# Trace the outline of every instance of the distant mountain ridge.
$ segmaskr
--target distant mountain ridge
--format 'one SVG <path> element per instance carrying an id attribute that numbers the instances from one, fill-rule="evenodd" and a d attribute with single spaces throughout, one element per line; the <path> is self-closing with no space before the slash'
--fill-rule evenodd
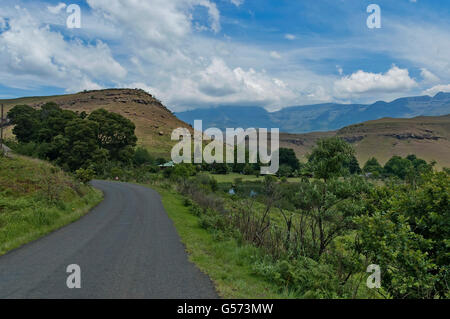
<path id="1" fill-rule="evenodd" d="M 385 117 L 398 118 L 412 118 L 418 116 L 437 116 L 450 114 L 450 93 L 440 92 L 433 97 L 427 96 L 421 96 L 400 98 L 390 102 L 378 101 L 370 105 L 360 104 L 343 104 L 331 103 L 311 105 L 286 107 L 279 111 L 270 113 L 260 106 L 220 106 L 215 108 L 194 110 L 175 113 L 179 119 L 192 125 L 194 120 L 199 119 L 203 120 L 203 127 L 216 127 L 222 129 L 233 127 L 280 128 L 280 132 L 299 133 L 304 133 L 316 131 L 327 131 L 340 129 L 346 126 L 367 121 L 380 119 Z"/>

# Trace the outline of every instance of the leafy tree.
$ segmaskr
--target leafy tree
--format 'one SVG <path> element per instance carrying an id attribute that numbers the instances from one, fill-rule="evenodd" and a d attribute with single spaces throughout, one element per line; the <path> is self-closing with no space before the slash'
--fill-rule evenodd
<path id="1" fill-rule="evenodd" d="M 134 152 L 133 161 L 135 165 L 140 166 L 145 164 L 149 164 L 153 163 L 153 159 L 150 155 L 147 149 L 146 149 L 142 147 L 138 147 Z"/>
<path id="2" fill-rule="evenodd" d="M 191 176 L 193 176 L 196 174 L 196 170 L 194 165 L 190 163 L 181 163 L 176 165 L 175 165 L 172 171 L 171 172 L 171 176 L 183 179 L 184 180 Z"/>
<path id="3" fill-rule="evenodd" d="M 344 166 L 347 168 L 351 175 L 352 174 L 361 174 L 362 172 L 361 167 L 360 169 L 359 163 L 355 156 L 353 154 L 348 162 L 346 162 Z"/>
<path id="4" fill-rule="evenodd" d="M 62 156 L 58 159 L 59 163 L 65 163 L 72 171 L 81 168 L 86 168 L 93 164 L 100 168 L 107 160 L 107 151 L 100 148 L 97 142 L 98 128 L 98 123 L 87 120 L 78 119 L 69 122 L 65 129 L 65 136 L 58 139 L 58 142 L 63 148 Z"/>
<path id="5" fill-rule="evenodd" d="M 137 140 L 137 138 L 134 132 L 135 128 L 134 123 L 119 114 L 107 111 L 103 109 L 99 109 L 94 111 L 88 116 L 88 120 L 98 123 L 97 138 L 100 147 L 108 150 L 109 154 L 111 160 L 123 161 L 127 159 L 126 157 L 132 156 L 132 152 L 127 151 L 127 147 L 135 147 Z"/>
<path id="6" fill-rule="evenodd" d="M 376 177 L 381 175 L 383 172 L 383 167 L 379 164 L 378 160 L 374 157 L 368 159 L 363 168 L 363 171 L 366 173 L 371 173 L 375 175 Z"/>
<path id="7" fill-rule="evenodd" d="M 69 110 L 63 110 L 56 103 L 50 102 L 45 104 L 38 111 L 27 105 L 19 105 L 14 107 L 8 112 L 8 116 L 15 126 L 13 132 L 19 142 L 15 150 L 27 155 L 34 156 L 55 162 L 63 168 L 74 171 L 80 168 L 94 167 L 98 171 L 102 171 L 106 160 L 111 160 L 130 164 L 135 153 L 134 148 L 137 139 L 134 133 L 134 124 L 120 115 L 102 110 L 93 111 L 88 118 L 85 112 L 79 115 Z"/>
<path id="8" fill-rule="evenodd" d="M 252 165 L 248 164 L 245 164 L 244 169 L 243 167 L 242 173 L 245 175 L 252 175 L 254 173 L 254 169 Z"/>
<path id="9" fill-rule="evenodd" d="M 217 163 L 215 162 L 210 165 L 211 167 L 211 171 L 216 174 L 228 174 L 228 173 L 230 170 L 229 166 L 225 163 Z"/>
<path id="10" fill-rule="evenodd" d="M 94 170 L 90 169 L 92 168 L 83 169 L 81 168 L 77 170 L 76 169 L 75 174 L 76 178 L 81 181 L 81 182 L 86 184 L 87 183 L 93 179 L 95 174 Z"/>
<path id="11" fill-rule="evenodd" d="M 294 203 L 300 214 L 310 219 L 309 225 L 311 237 L 310 241 L 303 240 L 306 246 L 304 249 L 308 251 L 308 257 L 318 259 L 325 251 L 335 238 L 346 233 L 348 231 L 356 228 L 353 218 L 364 213 L 365 209 L 364 195 L 370 191 L 370 185 L 366 183 L 364 179 L 358 176 L 352 175 L 351 177 L 340 179 L 334 178 L 327 180 L 304 180 L 300 182 Z"/>
<path id="12" fill-rule="evenodd" d="M 18 141 L 22 143 L 26 143 L 34 141 L 39 127 L 39 123 L 37 119 L 37 111 L 31 107 L 27 105 L 17 105 L 11 109 L 8 113 L 8 117 L 11 121 L 11 124 L 15 125 L 13 131 Z"/>
<path id="13" fill-rule="evenodd" d="M 358 235 L 361 252 L 371 258 L 372 262 L 380 265 L 382 272 L 382 288 L 391 296 L 395 298 L 447 298 L 450 294 L 449 286 L 450 278 L 450 255 L 449 250 L 450 226 L 450 207 L 449 203 L 450 183 L 450 176 L 448 172 L 430 172 L 423 175 L 416 187 L 406 184 L 381 187 L 371 194 L 370 200 L 373 206 L 372 213 L 357 218 L 356 221 L 360 228 Z"/>
<path id="14" fill-rule="evenodd" d="M 384 173 L 389 176 L 396 176 L 400 178 L 401 179 L 405 179 L 408 173 L 413 167 L 412 162 L 407 159 L 405 159 L 399 156 L 394 156 L 385 164 L 384 169 Z"/>
<path id="15" fill-rule="evenodd" d="M 53 102 L 45 103 L 38 112 L 39 126 L 36 142 L 42 143 L 45 142 L 50 143 L 55 136 L 64 134 L 65 126 L 71 121 L 77 117 L 76 113 L 68 110 L 64 110 L 60 108 L 57 104 Z"/>
<path id="16" fill-rule="evenodd" d="M 350 162 L 354 153 L 352 146 L 340 138 L 336 137 L 320 139 L 312 151 L 308 156 L 308 165 L 316 178 L 321 178 L 325 180 L 335 177 L 344 176 L 348 171 L 344 164 Z"/>
<path id="17" fill-rule="evenodd" d="M 300 163 L 298 159 L 295 154 L 294 150 L 289 148 L 279 148 L 279 163 L 281 168 L 281 165 L 285 165 L 289 166 L 292 170 L 293 171 L 298 170 L 300 167 Z"/>
<path id="18" fill-rule="evenodd" d="M 289 177 L 291 176 L 293 172 L 292 167 L 286 164 L 281 164 L 277 173 L 277 176 L 280 177 Z"/>

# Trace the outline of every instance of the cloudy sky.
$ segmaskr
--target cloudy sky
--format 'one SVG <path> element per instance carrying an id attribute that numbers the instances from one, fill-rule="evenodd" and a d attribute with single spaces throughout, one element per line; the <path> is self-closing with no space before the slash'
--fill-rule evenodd
<path id="1" fill-rule="evenodd" d="M 141 0 L 29 1 L 0 0 L 0 98 L 68 93 L 89 89 L 116 87 L 143 88 L 160 99 L 174 111 L 219 105 L 260 105 L 272 111 L 286 106 L 320 103 L 334 101 L 344 103 L 367 103 L 379 100 L 391 100 L 398 97 L 424 94 L 433 95 L 440 91 L 450 91 L 450 1 L 444 0 L 157 0 Z M 367 6 L 375 2 L 381 9 L 381 29 L 367 28 Z M 78 4 L 81 9 L 81 28 L 67 28 L 68 8 L 70 4 Z"/>

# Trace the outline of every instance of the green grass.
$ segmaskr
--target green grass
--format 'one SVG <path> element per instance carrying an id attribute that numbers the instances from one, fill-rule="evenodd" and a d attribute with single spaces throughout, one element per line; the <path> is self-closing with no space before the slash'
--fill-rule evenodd
<path id="1" fill-rule="evenodd" d="M 186 247 L 190 260 L 196 264 L 200 270 L 207 274 L 215 284 L 217 292 L 222 298 L 242 298 L 246 299 L 267 298 L 287 298 L 292 297 L 287 293 L 280 292 L 278 287 L 253 273 L 252 266 L 254 261 L 260 253 L 258 249 L 250 246 L 241 246 L 234 239 L 224 241 L 215 239 L 213 234 L 204 229 L 199 226 L 199 219 L 190 213 L 188 208 L 183 205 L 183 197 L 169 190 L 157 188 L 162 198 L 163 204 L 169 216 L 173 221 L 178 233 Z"/>
<path id="2" fill-rule="evenodd" d="M 102 200 L 103 196 L 101 192 L 85 185 L 80 184 L 58 169 L 42 161 L 16 156 L 12 158 L 0 157 L 0 255 L 43 236 L 78 219 L 85 214 Z"/>

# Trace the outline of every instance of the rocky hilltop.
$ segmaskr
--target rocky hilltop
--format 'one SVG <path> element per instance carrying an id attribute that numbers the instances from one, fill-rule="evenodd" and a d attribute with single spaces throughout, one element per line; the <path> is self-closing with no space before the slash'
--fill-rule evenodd
<path id="1" fill-rule="evenodd" d="M 336 131 L 301 134 L 281 134 L 281 145 L 285 147 L 289 147 L 294 149 L 299 157 L 304 158 L 319 138 L 334 136 L 338 136 L 350 143 L 355 147 L 360 164 L 363 165 L 368 158 L 375 156 L 381 163 L 385 163 L 391 156 L 395 155 L 406 156 L 410 154 L 414 154 L 429 161 L 435 160 L 438 167 L 450 167 L 450 115 L 432 117 L 422 116 L 409 119 L 402 119 L 386 118 L 348 126 Z"/>
<path id="2" fill-rule="evenodd" d="M 15 105 L 22 104 L 26 104 L 38 108 L 47 102 L 52 101 L 64 108 L 80 112 L 84 111 L 89 113 L 96 109 L 101 108 L 120 114 L 128 118 L 136 124 L 136 134 L 138 137 L 138 143 L 148 148 L 150 152 L 156 156 L 168 156 L 173 143 L 170 139 L 171 132 L 176 128 L 181 127 L 185 127 L 191 129 L 189 125 L 179 119 L 155 97 L 141 89 L 106 89 L 104 90 L 97 90 L 85 91 L 74 94 L 42 97 L 31 97 L 0 101 L 5 104 L 7 110 Z"/>

